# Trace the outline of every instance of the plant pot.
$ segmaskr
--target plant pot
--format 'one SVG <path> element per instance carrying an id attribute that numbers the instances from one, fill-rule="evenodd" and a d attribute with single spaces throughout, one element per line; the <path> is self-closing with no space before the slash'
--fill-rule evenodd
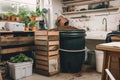
<path id="1" fill-rule="evenodd" d="M 29 31 L 29 27 L 27 26 L 25 26 L 25 31 Z"/>
<path id="2" fill-rule="evenodd" d="M 20 17 L 16 17 L 16 21 L 19 22 L 22 20 Z"/>
<path id="3" fill-rule="evenodd" d="M 37 30 L 37 26 L 33 26 L 32 29 L 32 31 L 36 31 Z"/>
<path id="4" fill-rule="evenodd" d="M 7 19 L 9 22 L 11 20 L 11 16 L 8 16 Z"/>
<path id="5" fill-rule="evenodd" d="M 30 19 L 30 21 L 35 21 L 36 17 L 37 16 L 31 16 Z"/>
<path id="6" fill-rule="evenodd" d="M 15 16 L 11 16 L 11 21 L 16 21 L 16 17 Z"/>

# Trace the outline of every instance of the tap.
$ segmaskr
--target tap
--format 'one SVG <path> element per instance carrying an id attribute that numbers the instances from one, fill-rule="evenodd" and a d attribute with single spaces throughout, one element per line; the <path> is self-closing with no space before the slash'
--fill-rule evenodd
<path id="1" fill-rule="evenodd" d="M 105 24 L 105 31 L 107 31 L 107 19 L 105 18 L 103 18 L 102 24 Z"/>

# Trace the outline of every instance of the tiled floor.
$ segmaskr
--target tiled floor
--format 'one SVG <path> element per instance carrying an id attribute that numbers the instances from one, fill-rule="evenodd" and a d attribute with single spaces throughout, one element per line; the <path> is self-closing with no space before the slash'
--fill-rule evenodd
<path id="1" fill-rule="evenodd" d="M 49 77 L 48 77 L 38 74 L 33 73 L 33 75 L 29 77 L 22 79 L 20 80 L 100 80 L 101 78 L 101 74 L 96 72 L 83 72 L 79 73 L 73 73 L 75 74 L 69 73 L 60 73 L 56 75 Z"/>

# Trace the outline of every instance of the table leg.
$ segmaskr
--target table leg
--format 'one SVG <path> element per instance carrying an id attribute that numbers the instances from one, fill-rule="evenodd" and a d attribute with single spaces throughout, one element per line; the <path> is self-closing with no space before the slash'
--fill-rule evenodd
<path id="1" fill-rule="evenodd" d="M 108 68 L 108 64 L 109 56 L 107 53 L 107 51 L 104 51 L 104 58 L 103 62 L 102 75 L 102 79 L 100 80 L 105 80 L 107 75 L 105 71 L 106 68 Z"/>
<path id="2" fill-rule="evenodd" d="M 108 64 L 107 67 L 110 71 L 110 67 L 111 63 L 110 65 L 111 61 L 111 56 L 109 56 L 108 60 Z M 109 76 L 107 74 L 106 76 L 106 80 L 109 80 Z"/>

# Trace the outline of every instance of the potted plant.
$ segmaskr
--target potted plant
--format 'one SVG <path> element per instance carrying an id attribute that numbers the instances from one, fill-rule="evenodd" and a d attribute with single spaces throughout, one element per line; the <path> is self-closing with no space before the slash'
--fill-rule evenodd
<path id="1" fill-rule="evenodd" d="M 29 24 L 29 26 L 32 31 L 36 31 L 37 30 L 36 21 L 31 21 Z"/>
<path id="2" fill-rule="evenodd" d="M 29 11 L 22 9 L 21 9 L 18 14 L 18 15 L 21 21 L 25 16 L 28 16 Z"/>
<path id="3" fill-rule="evenodd" d="M 16 21 L 19 22 L 21 21 L 21 19 L 19 15 L 20 14 L 16 14 Z"/>
<path id="4" fill-rule="evenodd" d="M 29 15 L 30 13 L 30 20 L 33 21 L 34 21 L 36 17 L 36 13 L 34 11 L 30 11 Z"/>
<path id="5" fill-rule="evenodd" d="M 44 14 L 41 10 L 40 12 L 40 9 L 38 5 L 36 8 L 36 17 L 37 15 L 36 20 L 39 21 L 44 20 L 45 15 Z"/>
<path id="6" fill-rule="evenodd" d="M 25 24 L 25 31 L 29 31 L 28 22 L 29 24 L 30 20 L 29 16 L 25 16 L 21 22 Z"/>
<path id="7" fill-rule="evenodd" d="M 24 77 L 26 77 L 32 75 L 32 72 L 33 60 L 31 57 L 29 57 L 22 53 L 21 53 L 17 55 L 10 58 L 11 59 L 7 62 L 9 69 L 10 77 L 15 80 L 18 80 Z M 26 73 L 23 73 L 24 72 Z"/>
<path id="8" fill-rule="evenodd" d="M 6 14 L 7 16 L 7 20 L 10 21 L 11 20 L 11 16 L 14 14 L 10 11 Z"/>
<path id="9" fill-rule="evenodd" d="M 11 17 L 11 21 L 16 21 L 16 14 L 12 13 Z"/>
<path id="10" fill-rule="evenodd" d="M 0 13 L 0 20 L 7 20 L 7 15 L 3 13 Z"/>

